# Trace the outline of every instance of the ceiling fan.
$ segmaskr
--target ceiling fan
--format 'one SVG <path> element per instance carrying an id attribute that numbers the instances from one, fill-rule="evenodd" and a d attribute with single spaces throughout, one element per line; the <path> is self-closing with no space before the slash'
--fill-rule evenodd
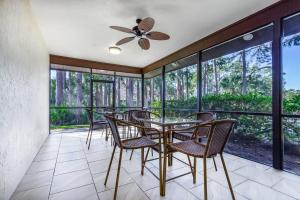
<path id="1" fill-rule="evenodd" d="M 117 26 L 110 26 L 112 29 L 127 33 L 133 34 L 135 36 L 127 37 L 122 39 L 115 44 L 118 46 L 127 43 L 133 40 L 137 37 L 139 38 L 138 43 L 140 47 L 144 50 L 148 50 L 150 47 L 150 43 L 148 39 L 157 40 L 167 40 L 171 37 L 170 36 L 164 33 L 156 31 L 153 31 L 149 32 L 153 27 L 155 22 L 153 18 L 149 17 L 148 17 L 144 19 L 138 19 L 136 20 L 137 26 L 135 26 L 131 29 L 123 27 Z"/>

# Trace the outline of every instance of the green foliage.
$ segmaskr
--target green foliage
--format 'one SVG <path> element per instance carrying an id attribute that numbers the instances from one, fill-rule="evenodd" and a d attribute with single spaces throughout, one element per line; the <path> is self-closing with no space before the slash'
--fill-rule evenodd
<path id="1" fill-rule="evenodd" d="M 285 91 L 284 95 L 283 106 L 283 110 L 285 113 L 292 114 L 299 114 L 300 110 L 300 91 L 288 90 L 289 91 Z"/>
<path id="2" fill-rule="evenodd" d="M 88 124 L 88 120 L 87 113 L 84 109 L 78 109 L 60 108 L 57 109 L 53 108 L 55 109 L 50 109 L 50 116 L 51 126 L 64 125 L 86 124 Z"/>
<path id="3" fill-rule="evenodd" d="M 206 110 L 215 110 L 234 111 L 238 111 L 267 112 L 271 112 L 272 104 L 272 97 L 257 93 L 239 94 L 234 95 L 229 93 L 226 93 L 222 94 L 218 94 L 206 95 L 202 97 L 202 105 L 205 111 Z"/>

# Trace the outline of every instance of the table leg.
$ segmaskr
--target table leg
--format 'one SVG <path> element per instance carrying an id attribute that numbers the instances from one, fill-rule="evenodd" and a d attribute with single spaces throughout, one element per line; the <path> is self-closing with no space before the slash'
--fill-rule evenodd
<path id="1" fill-rule="evenodd" d="M 173 165 L 173 155 L 171 151 L 168 155 L 168 165 L 171 166 Z M 172 132 L 170 131 L 168 131 L 168 144 L 172 142 Z M 168 126 L 168 130 L 173 129 L 173 127 L 172 126 Z"/>
<path id="2" fill-rule="evenodd" d="M 165 196 L 166 188 L 166 175 L 167 159 L 167 134 L 165 132 L 165 127 L 163 127 L 163 150 L 164 154 L 163 159 L 163 173 L 162 186 L 163 184 L 162 191 L 162 195 L 160 196 Z"/>

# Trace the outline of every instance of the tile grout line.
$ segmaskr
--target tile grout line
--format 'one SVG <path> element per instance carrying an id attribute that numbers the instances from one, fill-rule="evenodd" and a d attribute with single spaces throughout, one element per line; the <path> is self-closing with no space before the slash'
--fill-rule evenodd
<path id="1" fill-rule="evenodd" d="M 87 162 L 88 168 L 89 171 L 93 182 L 92 184 L 94 185 L 95 191 L 98 199 L 100 200 L 99 195 L 97 191 L 96 185 L 94 179 L 93 175 L 91 171 L 89 163 L 87 159 L 86 153 L 84 149 L 85 148 L 83 143 L 80 137 L 81 147 L 82 145 L 83 149 L 84 155 Z"/>
<path id="2" fill-rule="evenodd" d="M 62 138 L 62 134 L 60 134 L 60 141 L 57 154 L 56 160 L 54 168 L 51 182 L 48 196 L 48 200 L 50 199 L 50 197 L 52 186 L 53 181 L 55 174 L 55 173 L 57 162 L 58 157 L 61 143 Z"/>

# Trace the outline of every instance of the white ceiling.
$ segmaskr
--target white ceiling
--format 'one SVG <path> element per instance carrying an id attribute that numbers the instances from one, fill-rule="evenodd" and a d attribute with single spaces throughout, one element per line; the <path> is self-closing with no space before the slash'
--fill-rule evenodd
<path id="1" fill-rule="evenodd" d="M 172 0 L 63 0 L 31 0 L 32 4 L 32 8 L 50 53 L 53 54 L 91 60 L 132 66 L 139 67 L 143 67 L 180 49 L 216 31 L 264 8 L 278 1 L 279 0 Z M 172 37 L 167 41 L 151 41 L 151 46 L 150 50 L 146 51 L 141 50 L 136 40 L 121 46 L 123 52 L 119 55 L 112 55 L 108 53 L 108 47 L 129 34 L 116 31 L 109 28 L 112 25 L 132 28 L 135 24 L 136 18 L 144 18 L 148 16 L 154 18 L 156 22 L 153 30 L 161 31 L 167 33 Z"/>

